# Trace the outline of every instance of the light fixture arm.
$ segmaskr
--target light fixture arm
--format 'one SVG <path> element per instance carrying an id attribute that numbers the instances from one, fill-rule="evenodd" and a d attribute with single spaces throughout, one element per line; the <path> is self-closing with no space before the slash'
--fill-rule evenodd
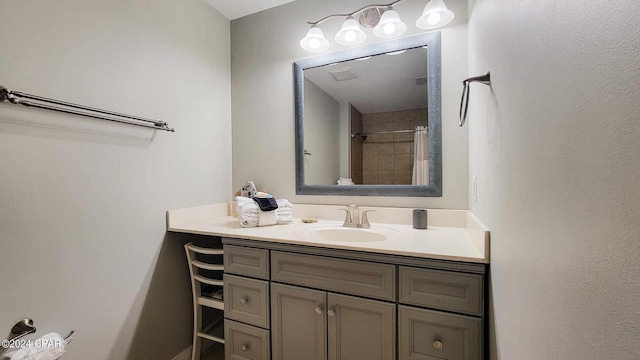
<path id="1" fill-rule="evenodd" d="M 395 5 L 405 0 L 397 0 L 387 4 L 378 4 L 368 5 L 357 10 L 351 13 L 345 14 L 335 14 L 329 15 L 315 22 L 306 22 L 310 25 L 316 25 L 316 26 L 329 19 L 337 17 L 346 17 L 353 16 L 357 14 L 366 10 L 377 8 L 386 8 Z"/>

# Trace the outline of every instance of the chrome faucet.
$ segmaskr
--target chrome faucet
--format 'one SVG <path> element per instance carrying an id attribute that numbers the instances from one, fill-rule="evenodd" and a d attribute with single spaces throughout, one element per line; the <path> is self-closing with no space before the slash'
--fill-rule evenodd
<path id="1" fill-rule="evenodd" d="M 350 228 L 363 228 L 367 229 L 371 228 L 368 218 L 368 213 L 375 210 L 368 210 L 363 212 L 361 219 L 360 216 L 359 207 L 353 203 L 352 205 L 348 205 L 345 209 L 338 209 L 346 212 L 345 220 L 342 226 Z"/>

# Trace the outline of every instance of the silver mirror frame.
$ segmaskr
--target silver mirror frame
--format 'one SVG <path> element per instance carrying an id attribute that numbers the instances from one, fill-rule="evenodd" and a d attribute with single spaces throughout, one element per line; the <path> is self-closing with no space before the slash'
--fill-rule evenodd
<path id="1" fill-rule="evenodd" d="M 296 194 L 303 195 L 378 196 L 429 197 L 442 197 L 442 184 L 441 87 L 441 35 L 439 31 L 425 34 L 376 44 L 306 59 L 294 62 L 295 102 L 295 123 L 296 139 L 295 143 L 296 165 Z M 304 70 L 312 68 L 369 56 L 377 55 L 400 50 L 420 47 L 427 46 L 427 75 L 429 80 L 427 84 L 429 154 L 429 186 L 400 185 L 306 185 L 304 181 L 304 133 L 303 129 L 304 113 Z"/>

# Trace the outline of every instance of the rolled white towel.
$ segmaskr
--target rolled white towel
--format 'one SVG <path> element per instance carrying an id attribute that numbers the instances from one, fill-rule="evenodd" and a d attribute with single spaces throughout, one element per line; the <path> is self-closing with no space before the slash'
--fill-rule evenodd
<path id="1" fill-rule="evenodd" d="M 258 226 L 259 222 L 259 209 L 253 200 L 249 198 L 243 197 L 237 197 L 237 206 L 238 220 L 239 224 L 243 227 L 253 227 Z"/>

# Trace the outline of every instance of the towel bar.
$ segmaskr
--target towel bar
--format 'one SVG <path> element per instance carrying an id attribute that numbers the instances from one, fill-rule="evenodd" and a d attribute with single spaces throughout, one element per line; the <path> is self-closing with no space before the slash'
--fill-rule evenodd
<path id="1" fill-rule="evenodd" d="M 470 83 L 477 82 L 482 84 L 491 86 L 490 72 L 485 73 L 487 74 L 468 78 L 463 81 L 463 89 L 460 107 L 460 113 L 459 126 L 461 127 L 465 124 L 468 114 L 468 108 L 470 93 Z"/>
<path id="2" fill-rule="evenodd" d="M 167 123 L 163 121 L 144 118 L 90 107 L 62 101 L 10 90 L 0 86 L 0 102 L 8 102 L 12 104 L 38 108 L 48 110 L 75 115 L 125 124 L 165 131 L 174 132 L 175 129 L 169 128 Z M 151 123 L 154 125 L 144 124 L 146 123 Z M 53 104 L 58 106 L 49 105 Z"/>

